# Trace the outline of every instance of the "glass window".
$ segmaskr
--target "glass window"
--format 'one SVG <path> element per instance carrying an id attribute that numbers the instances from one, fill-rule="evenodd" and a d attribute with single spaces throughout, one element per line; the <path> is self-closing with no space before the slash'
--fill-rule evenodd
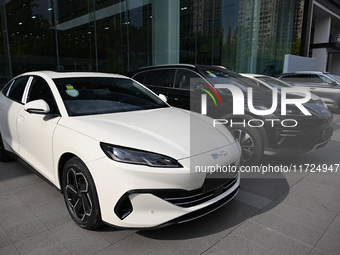
<path id="1" fill-rule="evenodd" d="M 57 107 L 54 99 L 53 95 L 49 86 L 43 78 L 39 77 L 34 77 L 31 84 L 29 93 L 28 94 L 27 102 L 30 102 L 35 100 L 42 99 L 49 105 L 50 109 L 50 113 L 58 113 Z"/>
<path id="2" fill-rule="evenodd" d="M 59 63 L 58 70 L 63 71 L 75 70 L 84 71 L 96 71 L 96 48 L 94 10 L 93 2 L 86 0 L 71 1 L 67 0 L 57 0 L 57 17 L 56 21 L 57 25 L 52 28 L 56 30 L 58 45 Z"/>
<path id="3" fill-rule="evenodd" d="M 205 83 L 205 81 L 197 74 L 191 71 L 183 69 L 178 69 L 176 70 L 175 79 L 175 87 L 177 88 L 189 90 L 193 85 L 194 82 L 196 84 L 200 82 L 202 83 Z"/>
<path id="4" fill-rule="evenodd" d="M 4 95 L 8 95 L 7 94 L 9 90 L 9 89 L 15 81 L 16 80 L 13 80 L 11 81 L 2 88 L 4 89 L 1 90 Z"/>
<path id="5" fill-rule="evenodd" d="M 168 87 L 172 86 L 172 73 L 173 73 L 171 69 L 159 69 L 161 70 L 157 70 L 149 71 L 145 78 L 144 83 L 146 85 L 151 85 L 161 87 Z"/>
<path id="6" fill-rule="evenodd" d="M 22 99 L 23 95 L 27 82 L 29 78 L 28 76 L 23 76 L 25 77 L 20 77 L 15 80 L 15 82 L 10 85 L 9 90 L 8 90 L 6 95 L 11 99 L 17 102 L 22 102 Z"/>
<path id="7" fill-rule="evenodd" d="M 288 82 L 292 82 L 305 83 L 309 83 L 310 81 L 310 75 L 308 74 L 295 74 L 291 75 L 283 76 L 281 79 Z"/>
<path id="8" fill-rule="evenodd" d="M 263 76 L 258 76 L 260 77 L 255 77 L 258 79 L 264 82 L 272 87 L 277 88 L 280 90 L 282 86 L 283 87 L 292 87 L 292 86 L 286 83 L 276 79 L 268 76 L 269 77 Z"/>
<path id="9" fill-rule="evenodd" d="M 282 73 L 282 68 L 285 54 L 290 54 L 299 55 L 302 29 L 302 22 L 304 7 L 304 0 L 274 1 L 237 0 L 204 1 L 180 0 L 180 19 L 181 26 L 180 33 L 180 62 L 184 63 L 221 65 L 238 72 L 255 73 L 260 73 L 271 75 Z"/>
<path id="10" fill-rule="evenodd" d="M 316 75 L 311 75 L 311 82 L 314 83 L 331 83 L 333 80 L 328 77 L 324 75 L 318 75 L 314 74 Z"/>
<path id="11" fill-rule="evenodd" d="M 267 88 L 259 87 L 256 82 L 246 77 L 244 77 L 239 74 L 226 69 L 221 68 L 217 67 L 204 67 L 200 68 L 200 73 L 212 83 L 210 84 L 225 84 L 234 85 L 240 88 L 241 90 L 246 91 L 251 86 L 254 90 L 259 92 L 268 90 Z M 223 88 L 221 89 L 217 89 L 223 93 L 229 93 L 228 89 Z"/>
<path id="12" fill-rule="evenodd" d="M 336 80 L 339 85 L 340 82 L 340 77 L 338 75 L 330 74 L 329 75 Z"/>
<path id="13" fill-rule="evenodd" d="M 54 15 L 52 1 L 40 0 L 28 0 L 24 1 L 6 1 L 5 7 L 6 11 L 7 30 L 6 34 L 8 38 L 11 60 L 12 75 L 14 76 L 28 71 L 39 70 L 55 70 L 57 65 L 55 32 L 53 28 L 54 26 Z"/>
<path id="14" fill-rule="evenodd" d="M 144 80 L 147 73 L 148 72 L 139 72 L 141 73 L 137 73 L 133 78 L 135 80 L 143 84 L 144 84 Z"/>

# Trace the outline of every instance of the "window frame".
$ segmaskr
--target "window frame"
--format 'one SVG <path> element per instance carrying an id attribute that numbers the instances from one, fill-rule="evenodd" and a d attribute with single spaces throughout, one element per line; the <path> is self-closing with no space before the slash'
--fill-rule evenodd
<path id="1" fill-rule="evenodd" d="M 20 76 L 12 80 L 4 87 L 2 91 L 3 91 L 4 96 L 5 96 L 9 99 L 15 102 L 19 103 L 23 105 L 25 104 L 24 102 L 25 96 L 25 92 L 28 86 L 30 80 L 30 76 L 26 75 L 22 76 Z M 13 86 L 17 81 L 18 83 L 21 79 L 25 79 L 27 78 L 25 85 L 23 85 L 24 88 L 22 92 L 21 98 L 20 100 L 12 97 L 11 95 L 10 97 L 11 91 L 12 93 Z"/>
<path id="2" fill-rule="evenodd" d="M 34 79 L 39 79 L 43 80 L 45 84 L 49 90 L 51 94 L 53 103 L 54 105 L 55 111 L 49 113 L 53 114 L 57 114 L 60 115 L 60 113 L 59 108 L 52 90 L 48 82 L 42 77 L 38 75 L 31 75 L 28 81 L 24 94 L 24 100 L 23 98 L 24 105 L 32 101 L 29 101 L 28 102 L 31 91 L 31 90 L 34 85 Z M 51 110 L 52 109 L 54 108 L 50 106 L 52 105 L 49 105 L 49 106 Z M 46 102 L 46 103 L 50 104 L 49 103 L 50 102 Z M 41 99 L 45 101 L 47 100 Z M 35 100 L 31 100 L 33 101 Z"/>
<path id="3" fill-rule="evenodd" d="M 209 82 L 199 73 L 193 70 L 185 68 L 175 68 L 173 76 L 173 83 L 172 88 L 185 91 L 194 91 L 194 87 L 193 89 L 190 85 L 189 88 L 189 89 L 184 88 L 176 87 L 176 76 L 178 71 L 181 70 L 186 70 L 184 71 L 190 72 L 196 75 L 198 79 L 199 78 L 201 79 L 205 82 L 210 85 L 211 85 L 210 82 Z"/>

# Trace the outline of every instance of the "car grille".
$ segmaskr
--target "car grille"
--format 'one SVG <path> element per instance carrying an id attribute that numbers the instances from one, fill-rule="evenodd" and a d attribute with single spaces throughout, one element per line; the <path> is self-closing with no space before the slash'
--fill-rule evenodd
<path id="1" fill-rule="evenodd" d="M 191 191 L 163 191 L 159 193 L 152 193 L 155 195 L 165 200 L 166 201 L 178 206 L 186 208 L 201 204 L 214 198 L 223 193 L 229 189 L 237 182 L 238 173 L 231 178 L 224 179 L 216 178 L 206 178 L 205 182 L 201 188 Z"/>

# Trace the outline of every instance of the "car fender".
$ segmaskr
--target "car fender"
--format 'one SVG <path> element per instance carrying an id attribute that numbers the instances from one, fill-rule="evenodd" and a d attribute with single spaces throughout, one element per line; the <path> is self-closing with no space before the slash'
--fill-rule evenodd
<path id="1" fill-rule="evenodd" d="M 61 187 L 60 178 L 59 174 L 63 167 L 61 160 L 64 154 L 70 154 L 76 156 L 86 164 L 91 161 L 106 157 L 103 151 L 101 150 L 99 141 L 92 138 L 74 130 L 65 127 L 61 125 L 58 125 L 54 133 L 53 142 L 53 157 L 55 173 L 55 185 L 59 188 Z M 76 144 L 78 146 L 73 146 Z"/>

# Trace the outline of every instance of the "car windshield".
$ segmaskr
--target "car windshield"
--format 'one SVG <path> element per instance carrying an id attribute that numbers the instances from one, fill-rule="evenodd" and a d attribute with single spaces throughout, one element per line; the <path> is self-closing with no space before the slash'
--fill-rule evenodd
<path id="1" fill-rule="evenodd" d="M 99 77 L 81 77 L 77 78 L 59 78 L 53 80 L 57 87 L 63 100 L 69 116 L 75 116 L 90 115 L 112 113 L 134 111 L 167 107 L 169 106 L 147 89 L 130 79 L 121 78 Z"/>
<path id="2" fill-rule="evenodd" d="M 256 82 L 251 80 L 251 79 L 244 77 L 237 73 L 235 73 L 229 70 L 219 67 L 200 67 L 199 70 L 202 75 L 206 78 L 213 84 L 227 84 L 234 85 L 240 88 L 242 90 L 246 92 L 249 87 L 253 88 L 254 91 L 258 91 L 259 92 L 268 90 L 267 88 L 263 88 L 258 86 Z M 228 89 L 220 89 L 218 90 L 225 93 L 229 93 Z"/>
<path id="3" fill-rule="evenodd" d="M 269 85 L 274 88 L 277 88 L 280 92 L 281 88 L 282 87 L 292 87 L 292 86 L 286 83 L 271 77 L 267 76 L 257 76 L 259 77 L 255 77 L 258 79 Z"/>

